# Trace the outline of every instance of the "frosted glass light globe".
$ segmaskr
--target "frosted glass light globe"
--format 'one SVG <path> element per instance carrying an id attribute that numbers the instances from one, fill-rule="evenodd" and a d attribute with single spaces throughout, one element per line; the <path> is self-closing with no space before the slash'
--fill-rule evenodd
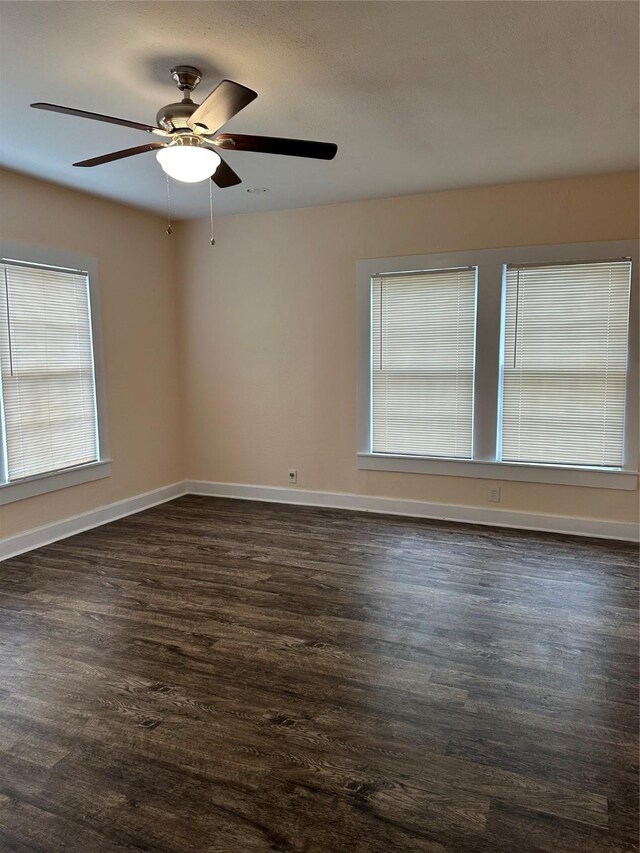
<path id="1" fill-rule="evenodd" d="M 156 157 L 162 168 L 170 177 L 183 182 L 192 183 L 202 181 L 211 177 L 215 172 L 221 160 L 218 154 L 208 148 L 190 145 L 171 145 L 158 151 Z"/>

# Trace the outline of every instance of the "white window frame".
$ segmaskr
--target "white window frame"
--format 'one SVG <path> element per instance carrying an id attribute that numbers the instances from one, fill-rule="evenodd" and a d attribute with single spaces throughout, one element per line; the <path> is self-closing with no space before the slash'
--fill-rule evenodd
<path id="1" fill-rule="evenodd" d="M 358 369 L 357 419 L 358 423 L 357 468 L 365 470 L 402 472 L 632 490 L 638 487 L 638 273 L 639 263 L 638 240 L 489 249 L 450 253 L 361 260 L 357 266 Z M 623 466 L 619 468 L 581 467 L 504 462 L 497 460 L 501 358 L 501 335 L 505 272 L 507 264 L 548 263 L 599 260 L 629 257 L 632 261 Z M 473 458 L 462 460 L 373 453 L 371 443 L 371 289 L 373 276 L 385 273 L 419 271 L 463 266 L 477 267 L 477 294 L 473 429 Z"/>
<path id="2" fill-rule="evenodd" d="M 101 326 L 99 288 L 97 262 L 95 258 L 45 247 L 39 247 L 3 240 L 0 244 L 0 260 L 9 262 L 14 261 L 62 269 L 86 271 L 88 275 L 96 398 L 99 459 L 90 463 L 61 470 L 39 474 L 12 482 L 7 482 L 7 473 L 4 469 L 4 461 L 0 452 L 0 506 L 5 504 L 111 476 L 111 460 L 109 450 L 104 362 Z M 4 446 L 4 419 L 0 416 L 0 446 Z M 2 403 L 0 382 L 0 408 Z"/>

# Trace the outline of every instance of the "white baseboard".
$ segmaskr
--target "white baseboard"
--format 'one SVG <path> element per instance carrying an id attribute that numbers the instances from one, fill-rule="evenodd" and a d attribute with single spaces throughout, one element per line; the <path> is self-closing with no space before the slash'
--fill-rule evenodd
<path id="1" fill-rule="evenodd" d="M 517 512 L 508 510 L 458 505 L 448 505 L 412 500 L 360 495 L 353 493 L 314 491 L 292 488 L 202 481 L 185 481 L 164 487 L 10 537 L 0 540 L 0 561 L 166 502 L 186 494 L 191 494 L 342 509 L 467 523 L 631 541 L 639 541 L 639 526 L 632 523 L 605 521 L 576 517 Z"/>
<path id="2" fill-rule="evenodd" d="M 6 559 L 110 522 L 176 498 L 185 494 L 185 482 L 179 482 L 98 508 L 66 519 L 26 531 L 20 534 L 0 540 L 0 560 Z"/>
<path id="3" fill-rule="evenodd" d="M 312 491 L 293 488 L 199 481 L 186 481 L 186 494 L 193 494 L 282 503 L 345 509 L 375 513 L 390 514 L 485 525 L 613 539 L 639 541 L 639 525 L 631 523 L 608 521 L 577 517 L 518 512 L 496 508 L 487 508 L 459 505 L 449 505 L 412 500 L 336 492 Z"/>

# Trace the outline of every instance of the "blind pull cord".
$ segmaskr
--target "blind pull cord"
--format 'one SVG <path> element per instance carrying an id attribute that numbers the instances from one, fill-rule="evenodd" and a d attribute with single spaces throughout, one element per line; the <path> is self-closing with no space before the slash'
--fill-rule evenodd
<path id="1" fill-rule="evenodd" d="M 210 238 L 210 242 L 211 246 L 215 246 L 214 227 L 213 202 L 213 195 L 212 191 L 213 181 L 209 179 L 209 195 L 210 217 L 211 234 Z"/>
<path id="2" fill-rule="evenodd" d="M 513 359 L 513 368 L 516 369 L 517 345 L 518 323 L 519 304 L 520 286 L 520 269 L 517 270 L 516 285 L 516 298 L 515 313 L 514 336 Z"/>
<path id="3" fill-rule="evenodd" d="M 380 328 L 379 334 L 380 338 L 379 340 L 380 358 L 380 370 L 384 369 L 383 368 L 383 283 L 381 280 L 380 285 L 380 320 L 379 324 Z"/>
<path id="4" fill-rule="evenodd" d="M 608 406 L 609 384 L 610 343 L 610 333 L 612 302 L 612 270 L 610 265 L 608 276 L 608 293 L 606 339 L 605 372 L 604 403 L 603 407 L 602 430 L 602 453 L 601 462 L 605 465 L 607 430 L 608 428 Z"/>
<path id="5" fill-rule="evenodd" d="M 166 234 L 170 236 L 173 232 L 171 220 L 170 190 L 169 177 L 167 172 L 166 179 L 166 188 L 167 210 L 167 225 Z"/>
<path id="6" fill-rule="evenodd" d="M 11 322 L 11 312 L 9 295 L 8 276 L 7 268 L 5 266 L 4 271 L 4 276 L 5 294 L 7 309 L 7 322 L 8 344 L 9 363 L 10 369 L 10 376 L 14 376 L 12 343 Z"/>

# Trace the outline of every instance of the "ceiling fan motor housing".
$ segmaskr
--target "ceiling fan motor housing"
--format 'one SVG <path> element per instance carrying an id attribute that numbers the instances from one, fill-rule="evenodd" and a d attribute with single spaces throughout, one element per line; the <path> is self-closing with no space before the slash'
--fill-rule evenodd
<path id="1" fill-rule="evenodd" d="M 174 130 L 194 132 L 188 126 L 187 121 L 199 105 L 186 98 L 182 101 L 165 105 L 158 112 L 156 118 L 157 124 L 163 129 L 170 132 Z"/>

